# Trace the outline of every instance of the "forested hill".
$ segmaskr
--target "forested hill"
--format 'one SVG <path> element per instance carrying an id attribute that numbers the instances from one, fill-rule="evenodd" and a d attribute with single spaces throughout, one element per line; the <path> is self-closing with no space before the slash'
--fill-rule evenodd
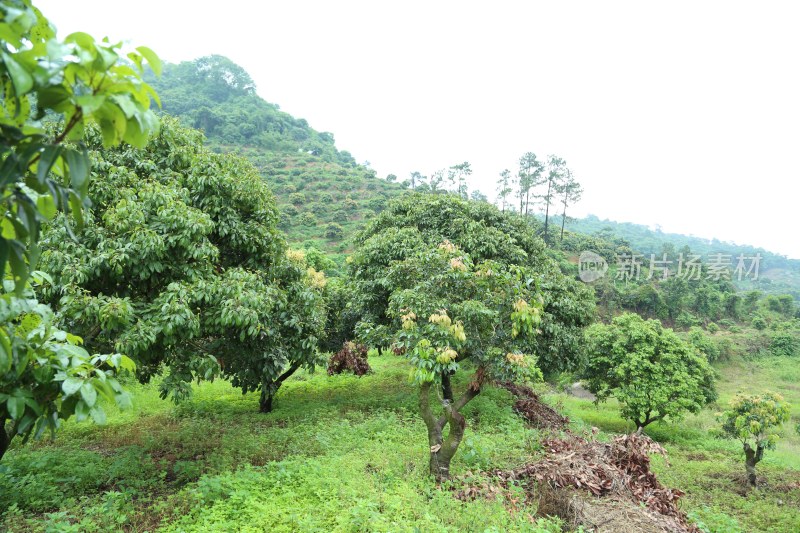
<path id="1" fill-rule="evenodd" d="M 190 126 L 203 130 L 212 144 L 258 147 L 270 151 L 292 153 L 302 152 L 319 157 L 323 161 L 337 163 L 344 166 L 355 166 L 355 160 L 347 151 L 337 151 L 332 133 L 315 131 L 305 120 L 296 118 L 280 110 L 278 105 L 267 102 L 256 94 L 256 86 L 249 74 L 241 67 L 223 56 L 213 55 L 186 62 L 165 65 L 162 77 L 149 80 L 160 95 L 163 111 L 179 117 Z"/>
<path id="2" fill-rule="evenodd" d="M 333 134 L 314 130 L 306 120 L 294 117 L 257 95 L 255 83 L 244 69 L 227 58 L 215 55 L 175 64 L 166 64 L 161 78 L 148 78 L 160 96 L 164 112 L 178 117 L 186 124 L 204 131 L 211 148 L 217 151 L 233 151 L 246 156 L 257 166 L 277 197 L 282 215 L 281 227 L 295 246 L 307 248 L 312 246 L 328 252 L 340 263 L 348 251 L 348 239 L 370 219 L 383 210 L 388 200 L 404 192 L 408 183 L 397 183 L 395 177 L 379 178 L 372 169 L 358 164 L 349 152 L 337 149 Z M 679 252 L 686 247 L 705 258 L 711 254 L 723 253 L 731 256 L 761 254 L 760 280 L 737 283 L 739 289 L 758 289 L 768 293 L 790 293 L 800 300 L 800 262 L 759 248 L 651 230 L 647 226 L 603 220 L 592 215 L 583 219 L 569 220 L 565 228 L 575 233 L 596 236 L 593 241 L 610 250 L 620 242 L 630 244 L 630 249 L 645 255 Z M 269 93 L 269 88 L 262 88 L 262 94 Z M 560 225 L 560 220 L 555 216 L 554 224 Z"/>
<path id="3" fill-rule="evenodd" d="M 734 263 L 739 255 L 750 256 L 760 254 L 759 280 L 736 282 L 740 289 L 757 289 L 769 293 L 790 293 L 800 300 L 800 260 L 794 259 L 753 246 L 736 244 L 715 239 L 704 239 L 699 237 L 653 230 L 645 225 L 601 219 L 593 214 L 581 219 L 567 219 L 566 228 L 571 231 L 589 235 L 596 235 L 605 239 L 620 238 L 627 242 L 634 251 L 646 255 L 667 253 L 671 255 L 687 247 L 695 254 L 701 255 L 704 260 L 713 255 L 719 254 L 730 255 Z"/>
<path id="4" fill-rule="evenodd" d="M 296 246 L 314 246 L 338 256 L 346 251 L 345 238 L 360 228 L 364 221 L 382 210 L 387 200 L 406 189 L 402 185 L 378 178 L 373 170 L 358 164 L 349 152 L 337 150 L 332 133 L 315 131 L 304 119 L 296 118 L 280 110 L 278 105 L 267 102 L 256 93 L 256 86 L 249 74 L 241 67 L 225 57 L 215 55 L 175 64 L 166 64 L 161 78 L 148 78 L 160 96 L 164 112 L 179 117 L 185 124 L 204 131 L 211 148 L 217 151 L 234 151 L 246 156 L 255 163 L 277 197 L 282 215 L 282 227 Z"/>

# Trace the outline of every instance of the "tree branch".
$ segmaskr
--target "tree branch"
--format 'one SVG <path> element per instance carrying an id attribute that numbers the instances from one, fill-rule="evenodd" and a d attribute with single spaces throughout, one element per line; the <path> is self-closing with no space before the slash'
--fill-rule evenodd
<path id="1" fill-rule="evenodd" d="M 300 368 L 301 364 L 300 362 L 295 362 L 280 376 L 273 382 L 278 385 L 279 385 L 288 378 L 292 375 Z"/>
<path id="2" fill-rule="evenodd" d="M 446 401 L 442 403 L 445 407 L 445 414 L 440 417 L 437 421 L 438 427 L 443 427 L 448 420 L 447 409 L 449 408 L 456 412 L 460 412 L 460 410 L 480 393 L 480 388 L 474 389 L 468 387 L 466 391 L 454 402 Z"/>

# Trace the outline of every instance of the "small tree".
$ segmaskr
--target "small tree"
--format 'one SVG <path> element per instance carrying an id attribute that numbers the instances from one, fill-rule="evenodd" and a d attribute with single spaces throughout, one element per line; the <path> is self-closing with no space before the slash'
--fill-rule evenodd
<path id="1" fill-rule="evenodd" d="M 419 388 L 419 408 L 427 429 L 430 448 L 430 472 L 439 481 L 450 476 L 450 464 L 464 436 L 466 421 L 461 410 L 482 391 L 483 386 L 495 380 L 519 379 L 525 381 L 541 379 L 541 374 L 531 353 L 535 350 L 534 338 L 542 316 L 542 301 L 529 271 L 519 267 L 506 267 L 496 262 L 489 261 L 476 265 L 452 243 L 445 241 L 436 248 L 425 247 L 404 261 L 396 263 L 386 273 L 392 287 L 388 311 L 396 328 L 395 347 L 407 356 L 413 366 L 412 379 Z M 469 362 L 475 370 L 471 382 L 459 397 L 454 394 L 450 378 Z M 442 409 L 436 410 L 432 394 L 435 390 Z"/>
<path id="2" fill-rule="evenodd" d="M 325 230 L 325 237 L 329 239 L 336 240 L 342 239 L 344 235 L 344 231 L 341 225 L 333 222 L 326 225 Z"/>
<path id="3" fill-rule="evenodd" d="M 722 429 L 726 437 L 738 439 L 742 443 L 745 456 L 745 466 L 749 485 L 756 486 L 756 464 L 762 460 L 765 449 L 774 449 L 779 436 L 774 432 L 784 423 L 789 421 L 790 415 L 790 406 L 779 393 L 766 392 L 761 395 L 740 395 L 733 399 L 730 405 L 730 409 L 721 415 Z"/>
<path id="4" fill-rule="evenodd" d="M 596 324 L 587 330 L 589 361 L 585 372 L 587 388 L 596 395 L 596 401 L 601 402 L 613 396 L 621 403 L 621 417 L 634 422 L 639 432 L 650 423 L 667 418 L 678 419 L 686 412 L 695 413 L 716 398 L 713 370 L 704 356 L 698 353 L 696 349 L 682 340 L 670 329 L 663 328 L 659 321 L 645 320 L 636 314 L 626 313 L 614 319 L 610 325 Z"/>

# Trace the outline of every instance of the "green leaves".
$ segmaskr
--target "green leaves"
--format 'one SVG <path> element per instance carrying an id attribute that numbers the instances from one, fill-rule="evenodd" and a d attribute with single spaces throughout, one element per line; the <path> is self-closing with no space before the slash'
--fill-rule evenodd
<path id="1" fill-rule="evenodd" d="M 775 436 L 771 433 L 790 420 L 791 407 L 780 394 L 772 392 L 766 392 L 759 395 L 738 395 L 730 403 L 730 407 L 720 417 L 724 434 L 730 438 L 735 438 L 745 443 L 750 442 L 755 447 L 773 447 L 775 442 Z"/>
<path id="2" fill-rule="evenodd" d="M 83 380 L 77 377 L 69 377 L 63 381 L 62 386 L 62 391 L 66 397 L 74 394 L 78 392 L 84 384 Z"/>
<path id="3" fill-rule="evenodd" d="M 130 399 L 114 377 L 116 371 L 135 368 L 129 359 L 119 354 L 92 356 L 79 345 L 80 339 L 54 327 L 52 310 L 31 298 L 23 299 L 4 293 L 0 297 L 0 317 L 7 326 L 0 328 L 0 345 L 7 341 L 5 348 L 12 357 L 0 359 L 4 367 L 0 369 L 0 417 L 16 421 L 16 433 L 25 440 L 32 436 L 37 438 L 49 429 L 52 433 L 58 428 L 60 421 L 74 415 L 80 420 L 90 417 L 97 422 L 105 419 L 100 399 L 115 402 L 121 407 L 130 406 Z"/>
<path id="4" fill-rule="evenodd" d="M 132 361 L 122 356 L 92 356 L 78 344 L 80 339 L 54 327 L 52 311 L 33 297 L 29 279 L 40 255 L 39 236 L 42 222 L 55 220 L 59 211 L 70 211 L 79 228 L 83 225 L 82 208 L 87 204 L 91 170 L 88 152 L 81 142 L 87 126 L 98 126 L 108 146 L 125 141 L 142 147 L 157 129 L 157 121 L 149 107 L 153 91 L 134 70 L 118 66 L 121 44 L 98 43 L 86 33 L 73 33 L 60 42 L 48 20 L 26 0 L 8 0 L 0 10 L 0 80 L 4 101 L 0 113 L 0 195 L 5 205 L 0 227 L 0 277 L 6 279 L 9 265 L 13 282 L 13 295 L 8 282 L 0 293 L 0 420 L 15 420 L 16 433 L 25 439 L 58 429 L 59 421 L 76 414 L 79 419 L 89 416 L 98 423 L 106 420 L 98 397 L 104 397 L 126 406 L 130 400 L 113 377 L 116 368 L 133 369 Z M 160 62 L 153 52 L 145 48 L 141 53 L 160 69 Z M 42 273 L 33 276 L 37 284 L 50 278 Z M 52 127 L 41 127 L 43 118 L 52 122 Z M 66 238 L 75 237 L 68 228 Z"/>
<path id="5" fill-rule="evenodd" d="M 87 195 L 90 167 L 90 163 L 87 150 L 85 148 L 81 150 L 73 149 L 68 149 L 64 151 L 67 166 L 69 173 L 71 187 L 79 198 L 83 198 Z"/>
<path id="6" fill-rule="evenodd" d="M 146 379 L 165 364 L 170 372 L 162 382 L 165 396 L 178 398 L 191 394 L 190 382 L 224 375 L 244 391 L 253 391 L 281 375 L 287 366 L 298 362 L 310 369 L 317 361 L 317 345 L 325 327 L 324 280 L 309 271 L 307 263 L 286 258 L 285 242 L 277 227 L 277 208 L 268 187 L 254 166 L 234 156 L 213 154 L 203 147 L 200 133 L 182 127 L 175 119 L 165 117 L 160 138 L 142 149 L 103 150 L 98 127 L 90 128 L 86 146 L 97 163 L 87 189 L 93 203 L 84 206 L 86 226 L 79 242 L 70 241 L 68 230 L 58 223 L 50 224 L 43 235 L 41 267 L 55 274 L 53 291 L 63 295 L 59 309 L 76 334 L 85 336 L 89 352 L 122 352 L 128 356 L 111 357 L 115 366 L 124 369 L 138 362 L 140 378 Z M 79 197 L 70 195 L 70 205 L 78 214 Z"/>
<path id="7" fill-rule="evenodd" d="M 149 108 L 153 90 L 142 81 L 141 74 L 128 68 L 118 68 L 121 45 L 95 41 L 90 35 L 80 32 L 71 34 L 59 43 L 48 21 L 26 2 L 10 2 L 3 10 L 0 79 L 5 99 L 0 119 L 3 135 L 0 139 L 0 197 L 7 198 L 9 208 L 6 217 L 15 227 L 14 235 L 4 229 L 4 238 L 11 242 L 0 256 L 0 273 L 5 272 L 6 260 L 10 261 L 16 283 L 25 283 L 29 269 L 35 268 L 37 256 L 36 249 L 40 222 L 53 219 L 57 210 L 66 210 L 68 203 L 76 217 L 78 228 L 82 226 L 78 205 L 85 202 L 90 174 L 88 155 L 83 147 L 65 148 L 62 143 L 67 140 L 80 142 L 87 125 L 99 124 L 107 147 L 124 141 L 142 147 L 157 129 L 157 119 Z M 142 47 L 140 53 L 159 70 L 161 60 L 149 49 Z M 54 133 L 41 127 L 39 121 L 45 117 L 58 125 Z M 41 194 L 49 191 L 50 196 L 34 197 L 21 183 Z M 36 114 L 32 115 L 31 101 L 36 101 Z"/>
<path id="8" fill-rule="evenodd" d="M 0 376 L 6 373 L 11 369 L 13 358 L 13 352 L 10 338 L 5 329 L 5 328 L 0 327 Z"/>
<path id="9" fill-rule="evenodd" d="M 587 330 L 586 336 L 589 358 L 584 381 L 588 389 L 597 396 L 597 401 L 603 401 L 613 396 L 621 403 L 621 417 L 633 421 L 639 428 L 665 418 L 678 419 L 687 412 L 695 413 L 716 398 L 714 386 L 715 375 L 706 358 L 693 347 L 682 340 L 670 329 L 665 329 L 655 320 L 645 320 L 633 313 L 626 313 L 614 319 L 610 325 L 596 324 Z"/>
<path id="10" fill-rule="evenodd" d="M 17 62 L 13 55 L 3 52 L 2 57 L 6 73 L 10 78 L 13 84 L 17 97 L 29 92 L 33 88 L 34 82 L 33 76 L 21 65 Z"/>
<path id="11" fill-rule="evenodd" d="M 159 57 L 149 48 L 144 46 L 140 46 L 135 49 L 145 58 L 152 69 L 156 76 L 160 76 L 162 72 L 162 63 Z"/>

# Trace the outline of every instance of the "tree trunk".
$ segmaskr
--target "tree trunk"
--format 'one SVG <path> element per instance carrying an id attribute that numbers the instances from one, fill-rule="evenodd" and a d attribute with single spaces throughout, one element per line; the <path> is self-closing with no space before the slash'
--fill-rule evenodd
<path id="1" fill-rule="evenodd" d="M 451 402 L 453 401 L 453 393 L 450 378 L 448 373 L 443 373 L 442 378 L 442 390 L 443 398 Z"/>
<path id="2" fill-rule="evenodd" d="M 764 448 L 763 446 L 759 446 L 754 450 L 749 444 L 745 442 L 743 448 L 744 446 L 745 458 L 746 456 L 745 464 L 748 484 L 753 487 L 757 486 L 756 465 L 762 459 Z"/>
<path id="3" fill-rule="evenodd" d="M 6 430 L 6 419 L 0 419 L 0 461 L 10 445 L 11 440 L 14 435 L 10 436 Z"/>
<path id="4" fill-rule="evenodd" d="M 560 241 L 563 242 L 563 238 L 565 225 L 566 215 L 567 198 L 565 195 L 564 202 L 564 208 L 562 212 L 562 221 L 561 228 Z"/>
<path id="5" fill-rule="evenodd" d="M 529 212 L 530 192 L 529 188 L 526 192 L 525 207 L 525 216 L 527 219 Z"/>
<path id="6" fill-rule="evenodd" d="M 437 419 L 430 406 L 430 397 L 431 383 L 422 383 L 420 390 L 419 405 L 421 414 L 428 430 L 428 434 L 430 449 L 430 459 L 429 464 L 430 472 L 438 482 L 448 479 L 450 475 L 450 464 L 463 438 L 466 425 L 466 421 L 459 411 L 472 399 L 479 394 L 480 389 L 468 388 L 460 398 L 456 401 L 444 399 L 442 403 L 444 414 Z M 447 436 L 443 437 L 443 430 L 446 425 L 450 425 Z M 449 377 L 443 377 L 443 381 L 447 380 L 449 385 Z"/>
<path id="7" fill-rule="evenodd" d="M 551 189 L 553 180 L 551 178 L 548 182 L 548 186 L 547 195 L 545 199 L 546 201 L 546 212 L 545 221 L 544 236 L 544 240 L 547 244 L 548 240 L 549 213 L 549 209 L 551 201 Z"/>
<path id="8" fill-rule="evenodd" d="M 262 385 L 261 395 L 260 400 L 260 406 L 259 411 L 262 413 L 267 413 L 271 412 L 273 408 L 273 404 L 274 394 L 270 392 L 270 387 L 267 385 Z"/>
<path id="9" fill-rule="evenodd" d="M 283 382 L 296 372 L 300 368 L 301 364 L 299 362 L 295 362 L 280 376 L 275 381 L 266 380 L 262 382 L 260 402 L 259 411 L 262 413 L 268 413 L 272 411 L 274 398 Z"/>

